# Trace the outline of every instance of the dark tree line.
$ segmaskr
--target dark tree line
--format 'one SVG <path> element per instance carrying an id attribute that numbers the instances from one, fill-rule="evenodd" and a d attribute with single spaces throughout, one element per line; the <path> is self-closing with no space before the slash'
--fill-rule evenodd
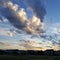
<path id="1" fill-rule="evenodd" d="M 43 50 L 38 51 L 40 50 L 19 50 L 15 49 L 17 50 L 0 50 L 0 55 L 39 55 L 52 56 L 60 56 L 60 49 L 59 51 L 49 50 L 41 51 Z"/>

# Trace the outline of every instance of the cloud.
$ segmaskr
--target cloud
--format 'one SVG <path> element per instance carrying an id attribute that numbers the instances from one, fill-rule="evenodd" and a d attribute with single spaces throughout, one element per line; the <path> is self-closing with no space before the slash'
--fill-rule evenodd
<path id="1" fill-rule="evenodd" d="M 0 35 L 4 36 L 13 37 L 15 33 L 15 32 L 8 31 L 10 30 L 6 28 L 1 28 L 0 26 Z"/>
<path id="2" fill-rule="evenodd" d="M 19 47 L 21 44 L 24 48 L 25 47 L 26 50 L 43 50 L 43 47 L 39 45 L 41 44 L 38 44 L 36 41 L 28 40 L 20 40 L 20 42 Z"/>
<path id="3" fill-rule="evenodd" d="M 0 49 L 5 49 L 6 46 L 8 46 L 10 45 L 6 42 L 0 41 Z"/>
<path id="4" fill-rule="evenodd" d="M 6 29 L 0 28 L 0 35 L 4 35 L 7 36 L 7 31 L 4 30 Z"/>
<path id="5" fill-rule="evenodd" d="M 2 16 L 0 16 L 0 22 L 3 23 L 1 22 L 5 23 L 8 23 L 8 20 Z"/>
<path id="6" fill-rule="evenodd" d="M 24 8 L 20 8 L 20 10 L 18 10 L 19 5 L 15 4 L 13 4 L 10 0 L 9 2 L 5 3 L 7 2 L 3 2 L 6 4 L 1 8 L 0 7 L 0 11 L 1 15 L 2 15 L 6 18 L 7 18 L 10 23 L 15 27 L 19 29 L 24 31 L 29 34 L 38 33 L 42 33 L 43 32 L 43 28 L 44 24 L 45 23 L 41 22 L 40 18 L 36 17 L 38 16 L 33 15 L 32 19 L 30 21 L 27 17 L 27 13 L 25 12 Z"/>
<path id="7" fill-rule="evenodd" d="M 2 42 L 0 42 L 1 45 L 4 45 L 4 43 Z"/>
<path id="8" fill-rule="evenodd" d="M 53 45 L 51 41 L 39 42 L 41 43 L 34 41 L 36 40 L 20 40 L 20 42 L 8 42 L 4 41 L 6 42 L 0 41 L 0 50 L 1 48 L 4 49 L 13 49 L 26 50 L 43 50 L 50 49 L 59 50 L 60 48 L 59 47 L 60 45 Z M 49 44 L 49 45 L 48 46 L 48 44 Z M 2 46 L 4 47 L 1 47 Z"/>
<path id="9" fill-rule="evenodd" d="M 7 32 L 8 36 L 13 37 L 13 33 L 9 31 Z"/>
<path id="10" fill-rule="evenodd" d="M 2 22 L 0 18 L 0 24 Z"/>
<path id="11" fill-rule="evenodd" d="M 0 41 L 0 49 L 15 49 L 10 47 L 13 47 L 12 44 L 5 41 L 6 42 Z"/>
<path id="12" fill-rule="evenodd" d="M 57 44 L 53 45 L 52 41 L 47 41 L 43 42 L 41 41 L 37 42 L 34 40 L 20 40 L 20 42 L 19 47 L 20 45 L 23 46 L 28 50 L 43 50 L 50 49 L 59 50 L 58 46 L 59 48 L 59 45 Z M 56 49 L 57 47 L 58 49 Z M 56 47 L 55 48 L 55 46 L 56 46 Z"/>
<path id="13" fill-rule="evenodd" d="M 29 49 L 34 50 L 43 50 L 50 49 L 54 49 L 55 45 L 54 47 L 51 41 L 49 41 L 41 42 L 43 41 L 39 42 L 41 41 L 37 42 L 34 40 L 35 41 L 31 40 L 20 40 L 20 45 L 24 46 L 27 50 L 31 50 Z M 48 46 L 48 44 L 49 44 L 49 45 Z"/>
<path id="14" fill-rule="evenodd" d="M 0 14 L 0 22 L 3 22 L 3 18 Z"/>
<path id="15" fill-rule="evenodd" d="M 10 23 L 14 25 L 14 26 L 18 28 L 22 28 L 26 25 L 22 22 L 22 20 L 19 15 L 18 12 L 14 11 L 17 9 L 14 8 L 18 8 L 14 5 L 14 7 L 12 2 L 8 2 L 6 7 L 4 8 L 0 11 L 2 14 L 3 15 L 8 19 Z M 22 9 L 21 8 L 21 10 L 22 10 Z M 3 11 L 2 12 L 2 10 L 3 10 Z M 6 13 L 5 14 L 5 12 L 6 12 Z M 20 11 L 20 13 L 21 13 L 21 12 Z M 21 24 L 20 25 L 20 23 L 21 23 Z"/>
<path id="16" fill-rule="evenodd" d="M 59 29 L 57 28 L 53 28 L 53 33 L 58 34 L 56 35 L 60 35 L 60 27 Z"/>
<path id="17" fill-rule="evenodd" d="M 26 4 L 33 10 L 34 14 L 36 14 L 36 15 L 40 20 L 41 18 L 41 22 L 43 22 L 44 17 L 46 13 L 46 9 L 45 8 L 41 2 L 41 0 L 34 0 L 36 1 L 32 0 L 27 0 L 23 1 L 27 3 Z"/>

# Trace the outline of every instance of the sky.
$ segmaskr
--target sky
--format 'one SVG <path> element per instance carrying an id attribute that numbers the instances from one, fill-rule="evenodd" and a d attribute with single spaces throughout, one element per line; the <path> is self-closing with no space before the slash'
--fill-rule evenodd
<path id="1" fill-rule="evenodd" d="M 0 0 L 0 49 L 12 49 L 27 50 L 44 50 L 49 49 L 60 50 L 60 26 L 59 28 L 60 24 L 60 11 L 59 13 L 60 9 L 60 0 Z"/>

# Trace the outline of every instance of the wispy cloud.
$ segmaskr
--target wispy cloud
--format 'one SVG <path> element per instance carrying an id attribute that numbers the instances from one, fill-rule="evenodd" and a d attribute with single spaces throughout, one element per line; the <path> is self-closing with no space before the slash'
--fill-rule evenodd
<path id="1" fill-rule="evenodd" d="M 4 42 L 0 41 L 0 46 L 3 46 L 2 50 L 3 49 L 13 49 L 26 50 L 41 50 L 52 49 L 59 50 L 60 48 L 58 47 L 60 46 L 55 44 L 54 46 L 51 41 L 47 41 L 43 42 L 41 41 L 40 43 L 35 41 L 36 40 L 21 40 L 18 42 Z M 49 44 L 49 45 L 48 46 L 48 44 Z"/>
<path id="2" fill-rule="evenodd" d="M 8 30 L 10 29 L 5 28 L 1 28 L 0 26 L 0 35 L 4 36 L 8 36 L 11 37 L 15 34 L 12 32 Z"/>

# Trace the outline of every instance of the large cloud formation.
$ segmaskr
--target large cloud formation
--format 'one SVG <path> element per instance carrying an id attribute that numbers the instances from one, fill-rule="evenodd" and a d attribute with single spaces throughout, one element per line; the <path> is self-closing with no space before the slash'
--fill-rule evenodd
<path id="1" fill-rule="evenodd" d="M 30 1 L 30 0 L 29 1 L 30 3 L 28 4 L 30 6 L 32 5 L 33 7 L 30 8 L 33 8 L 33 12 L 34 12 L 32 19 L 30 20 L 27 18 L 27 13 L 26 13 L 24 8 L 21 8 L 19 9 L 19 5 L 18 4 L 14 4 L 11 1 L 8 1 L 8 2 L 3 2 L 1 1 L 1 4 L 0 4 L 1 7 L 0 7 L 0 14 L 3 15 L 4 17 L 7 18 L 12 25 L 17 28 L 20 29 L 30 34 L 32 34 L 32 33 L 42 33 L 43 32 L 43 26 L 45 25 L 43 24 L 42 20 L 43 20 L 45 14 L 45 10 L 43 6 L 38 5 L 38 1 L 36 0 L 36 1 L 33 1 L 32 0 Z M 39 4 L 41 3 L 40 0 L 39 1 L 40 2 Z M 31 2 L 34 2 L 34 3 L 31 3 Z M 37 5 L 34 7 L 34 5 Z M 36 12 L 38 10 L 38 12 Z M 25 1 L 28 2 L 28 1 Z M 30 4 L 31 3 L 31 5 Z M 34 8 L 33 7 L 34 7 Z M 36 9 L 37 9 L 37 10 Z"/>

